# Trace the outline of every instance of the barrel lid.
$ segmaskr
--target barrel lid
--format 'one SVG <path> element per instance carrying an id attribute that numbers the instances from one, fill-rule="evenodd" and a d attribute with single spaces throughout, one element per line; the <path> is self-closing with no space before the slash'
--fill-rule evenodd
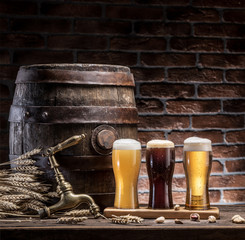
<path id="1" fill-rule="evenodd" d="M 45 70 L 46 69 L 53 70 L 57 69 L 61 70 L 65 70 L 84 71 L 90 71 L 109 72 L 130 72 L 130 70 L 128 67 L 119 65 L 98 64 L 33 64 L 35 65 L 31 65 L 21 66 L 20 69 L 24 69 L 28 70 L 35 69 Z"/>
<path id="2" fill-rule="evenodd" d="M 129 86 L 135 86 L 133 76 L 130 72 L 130 68 L 123 66 L 112 65 L 94 64 L 39 64 L 35 65 L 23 66 L 19 68 L 18 75 L 17 74 L 16 84 L 35 83 L 57 83 L 72 84 L 95 85 L 106 85 Z"/>

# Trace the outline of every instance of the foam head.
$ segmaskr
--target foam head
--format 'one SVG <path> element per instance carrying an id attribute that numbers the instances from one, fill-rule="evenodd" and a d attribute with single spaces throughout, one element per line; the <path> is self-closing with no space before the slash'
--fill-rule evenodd
<path id="1" fill-rule="evenodd" d="M 113 145 L 113 149 L 118 150 L 139 150 L 141 149 L 141 145 L 140 142 L 137 141 L 133 139 L 119 139 L 115 141 L 114 141 Z"/>
<path id="2" fill-rule="evenodd" d="M 147 143 L 147 148 L 174 148 L 174 143 L 172 141 L 166 140 L 162 140 L 154 139 L 156 140 L 152 140 L 148 142 Z"/>
<path id="3" fill-rule="evenodd" d="M 211 141 L 209 139 L 196 137 L 189 137 L 191 138 L 187 138 L 184 142 L 184 151 L 212 151 Z"/>

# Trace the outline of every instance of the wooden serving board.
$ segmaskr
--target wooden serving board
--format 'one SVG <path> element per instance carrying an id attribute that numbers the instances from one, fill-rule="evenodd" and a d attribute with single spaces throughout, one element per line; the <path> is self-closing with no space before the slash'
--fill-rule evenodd
<path id="1" fill-rule="evenodd" d="M 206 219 L 211 215 L 215 216 L 218 220 L 220 218 L 219 209 L 216 207 L 211 207 L 210 209 L 206 210 L 187 210 L 183 207 L 180 207 L 180 210 L 168 209 L 149 209 L 145 207 L 141 207 L 137 209 L 119 209 L 111 207 L 107 207 L 109 208 L 104 209 L 104 216 L 109 217 L 113 215 L 117 215 L 118 216 L 130 214 L 136 216 L 144 218 L 156 218 L 162 216 L 163 216 L 167 219 L 176 219 L 174 218 L 183 219 L 189 219 L 191 213 L 197 213 L 199 214 L 201 219 Z"/>

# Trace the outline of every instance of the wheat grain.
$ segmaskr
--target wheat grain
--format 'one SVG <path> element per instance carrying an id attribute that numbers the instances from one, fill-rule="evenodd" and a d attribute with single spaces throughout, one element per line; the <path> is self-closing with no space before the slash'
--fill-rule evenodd
<path id="1" fill-rule="evenodd" d="M 11 192 L 13 189 L 9 186 L 1 186 L 0 184 L 0 192 L 6 193 L 7 192 Z"/>
<path id="2" fill-rule="evenodd" d="M 17 158 L 10 161 L 5 162 L 0 164 L 0 166 L 8 165 L 20 160 L 27 159 L 28 159 L 32 156 L 40 153 L 42 149 L 38 148 L 32 150 L 28 152 L 27 152 L 24 154 L 23 154 Z"/>
<path id="3" fill-rule="evenodd" d="M 60 217 L 62 218 L 58 218 L 57 221 L 58 224 L 77 224 L 79 222 L 83 222 L 88 218 L 86 217 Z"/>
<path id="4" fill-rule="evenodd" d="M 65 215 L 68 216 L 79 217 L 83 216 L 87 216 L 91 215 L 90 211 L 86 209 L 82 209 L 84 210 L 74 210 L 67 212 L 65 212 Z"/>
<path id="5" fill-rule="evenodd" d="M 30 196 L 29 195 L 19 194 L 12 194 L 8 195 L 4 195 L 0 196 L 0 200 L 15 202 L 16 201 L 30 199 Z"/>
<path id="6" fill-rule="evenodd" d="M 26 173 L 29 173 L 38 175 L 43 174 L 43 172 L 37 169 L 39 168 L 35 166 L 22 166 L 18 167 L 15 167 L 11 169 L 14 171 Z"/>
<path id="7" fill-rule="evenodd" d="M 4 210 L 17 210 L 19 207 L 15 204 L 11 202 L 2 200 L 0 200 L 0 207 Z"/>
<path id="8" fill-rule="evenodd" d="M 49 192 L 43 195 L 47 196 L 45 197 L 52 198 L 58 198 L 59 196 L 57 192 Z"/>
<path id="9" fill-rule="evenodd" d="M 26 166 L 31 165 L 35 165 L 33 164 L 37 162 L 36 161 L 32 159 L 24 159 L 22 160 L 14 161 L 14 165 L 24 165 Z"/>
<path id="10" fill-rule="evenodd" d="M 36 192 L 35 192 L 29 189 L 27 189 L 19 187 L 13 187 L 13 188 L 15 191 L 23 193 L 29 195 L 34 198 L 34 199 L 39 200 L 44 202 L 47 201 L 47 198 L 41 195 L 43 194 Z"/>

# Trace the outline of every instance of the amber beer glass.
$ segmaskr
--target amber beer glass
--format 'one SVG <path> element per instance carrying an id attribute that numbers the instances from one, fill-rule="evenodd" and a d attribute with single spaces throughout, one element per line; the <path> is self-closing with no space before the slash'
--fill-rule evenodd
<path id="1" fill-rule="evenodd" d="M 148 176 L 149 176 L 150 190 L 149 202 L 148 207 L 155 209 L 157 208 L 162 209 L 168 209 L 173 207 L 172 194 L 172 179 L 174 170 L 175 160 L 175 154 L 174 143 L 170 141 L 166 140 L 152 140 L 147 143 L 146 156 L 146 161 Z"/>
<path id="2" fill-rule="evenodd" d="M 183 162 L 185 171 L 187 187 L 186 199 L 186 203 L 185 205 L 186 209 L 201 210 L 205 210 L 210 208 L 210 203 L 209 199 L 208 186 L 209 179 L 212 163 L 212 152 L 211 141 L 208 139 L 195 137 L 191 137 L 184 141 L 184 157 Z"/>
<path id="3" fill-rule="evenodd" d="M 141 160 L 141 145 L 138 141 L 131 139 L 120 139 L 113 142 L 112 160 L 114 175 L 115 176 L 116 188 L 114 207 L 119 208 L 133 209 L 139 207 L 138 200 L 138 192 L 137 188 L 139 172 L 140 168 Z"/>

